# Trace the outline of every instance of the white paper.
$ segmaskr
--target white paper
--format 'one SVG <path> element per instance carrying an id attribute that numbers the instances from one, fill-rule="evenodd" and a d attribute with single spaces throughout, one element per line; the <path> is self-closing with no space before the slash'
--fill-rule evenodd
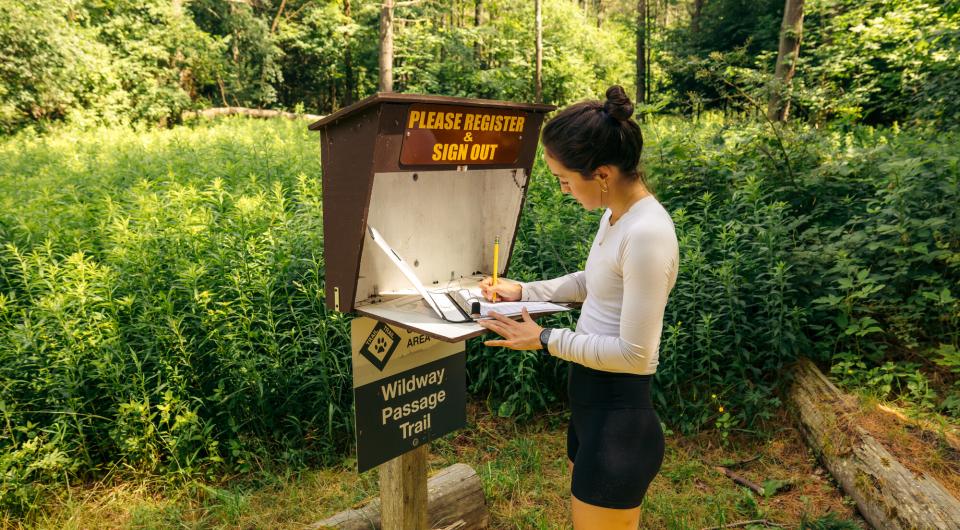
<path id="1" fill-rule="evenodd" d="M 562 306 L 551 302 L 531 301 L 495 302 L 486 301 L 479 287 L 466 289 L 470 294 L 470 298 L 476 298 L 480 303 L 480 316 L 483 318 L 489 318 L 489 313 L 491 310 L 506 316 L 518 316 L 522 314 L 522 309 L 526 308 L 529 313 L 535 313 L 569 311 L 568 307 Z"/>

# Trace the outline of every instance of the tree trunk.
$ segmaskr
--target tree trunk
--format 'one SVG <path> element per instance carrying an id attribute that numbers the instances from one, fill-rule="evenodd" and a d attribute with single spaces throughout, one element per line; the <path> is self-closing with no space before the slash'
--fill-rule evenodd
<path id="1" fill-rule="evenodd" d="M 652 37 L 652 26 L 650 14 L 650 5 L 653 0 L 647 0 L 645 3 L 645 53 L 646 51 L 645 66 L 646 70 L 645 75 L 645 96 L 644 101 L 649 101 L 653 82 L 651 65 L 652 61 L 652 49 L 651 45 Z"/>
<path id="2" fill-rule="evenodd" d="M 789 100 L 784 98 L 785 93 L 795 72 L 795 67 L 798 56 L 802 33 L 803 13 L 804 0 L 786 0 L 780 35 L 779 51 L 773 79 L 771 85 L 771 91 L 767 114 L 769 119 L 773 121 L 787 121 L 789 106 Z"/>
<path id="3" fill-rule="evenodd" d="M 196 98 L 196 92 L 192 70 L 190 67 L 185 65 L 186 59 L 178 43 L 173 54 L 173 64 L 178 70 L 178 75 L 179 85 L 193 102 Z M 184 13 L 183 8 L 183 0 L 172 0 L 171 8 L 173 17 L 178 24 L 183 22 Z"/>
<path id="4" fill-rule="evenodd" d="M 856 502 L 859 512 L 877 530 L 938 529 L 960 529 L 960 501 L 952 496 L 937 480 L 927 475 L 917 476 L 905 467 L 881 444 L 855 422 L 856 399 L 842 394 L 809 360 L 801 359 L 794 371 L 795 378 L 788 397 L 798 413 L 802 435 L 842 488 Z"/>
<path id="5" fill-rule="evenodd" d="M 691 33 L 695 34 L 699 34 L 700 30 L 700 24 L 703 6 L 705 0 L 693 0 L 691 12 Z"/>
<path id="6" fill-rule="evenodd" d="M 535 41 L 536 39 L 535 48 L 536 57 L 535 62 L 535 102 L 542 103 L 542 8 L 542 0 L 535 0 Z"/>
<path id="7" fill-rule="evenodd" d="M 344 50 L 345 78 L 345 83 L 344 106 L 350 106 L 353 102 L 355 89 L 354 84 L 352 62 L 352 57 L 350 49 L 350 42 L 347 42 Z M 351 0 L 344 0 L 344 15 L 348 20 L 352 19 L 351 6 Z"/>
<path id="8" fill-rule="evenodd" d="M 393 92 L 393 10 L 394 0 L 383 0 L 380 21 L 380 38 L 381 42 L 379 58 L 379 90 L 382 92 Z"/>
<path id="9" fill-rule="evenodd" d="M 486 528 L 489 523 L 489 515 L 486 505 L 481 481 L 475 471 L 469 465 L 458 463 L 441 470 L 427 481 L 427 516 L 429 528 L 472 529 Z M 336 528 L 343 530 L 365 530 L 381 528 L 381 512 L 379 499 L 374 499 L 361 508 L 347 510 L 310 526 L 311 529 Z"/>
<path id="10" fill-rule="evenodd" d="M 646 96 L 646 6 L 646 0 L 638 0 L 637 5 L 636 47 L 636 84 L 637 90 L 635 99 L 637 103 L 641 103 L 645 102 Z"/>
<path id="11" fill-rule="evenodd" d="M 476 64 L 482 69 L 486 68 L 485 67 L 482 60 L 482 49 L 481 40 L 479 34 L 474 45 L 474 57 Z M 482 0 L 475 0 L 475 11 L 474 16 L 475 28 L 480 28 L 482 21 Z"/>
<path id="12" fill-rule="evenodd" d="M 269 33 L 271 34 L 275 31 L 281 16 L 285 8 L 286 0 L 282 0 L 280 5 L 271 25 Z"/>

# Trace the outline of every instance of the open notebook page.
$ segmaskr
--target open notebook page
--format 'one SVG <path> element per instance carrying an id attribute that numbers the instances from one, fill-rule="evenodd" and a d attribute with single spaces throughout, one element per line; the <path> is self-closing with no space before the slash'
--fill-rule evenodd
<path id="1" fill-rule="evenodd" d="M 473 288 L 461 290 L 461 295 L 471 301 L 477 301 L 480 305 L 480 316 L 484 318 L 488 317 L 491 310 L 506 316 L 516 316 L 522 314 L 522 309 L 526 308 L 528 312 L 533 313 L 552 312 L 569 311 L 567 307 L 550 302 L 530 301 L 502 302 L 495 302 L 486 301 L 478 286 Z"/>

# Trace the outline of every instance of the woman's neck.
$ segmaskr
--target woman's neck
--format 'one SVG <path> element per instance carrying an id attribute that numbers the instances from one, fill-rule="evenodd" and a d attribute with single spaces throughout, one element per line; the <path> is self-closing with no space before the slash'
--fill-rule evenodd
<path id="1" fill-rule="evenodd" d="M 650 193 L 642 183 L 638 181 L 630 181 L 618 187 L 611 186 L 610 193 L 610 201 L 608 207 L 611 211 L 610 222 L 611 226 L 618 221 L 636 202 L 650 195 Z"/>

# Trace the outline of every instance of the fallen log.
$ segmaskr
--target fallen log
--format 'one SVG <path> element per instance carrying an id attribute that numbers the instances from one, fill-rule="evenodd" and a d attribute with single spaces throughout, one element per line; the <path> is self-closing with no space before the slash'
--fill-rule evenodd
<path id="1" fill-rule="evenodd" d="M 939 425 L 929 421 L 918 418 L 910 418 L 900 411 L 885 405 L 879 403 L 877 409 L 893 416 L 903 422 L 938 435 L 955 451 L 960 452 L 960 436 L 956 427 Z"/>
<path id="2" fill-rule="evenodd" d="M 489 523 L 489 515 L 486 505 L 482 485 L 476 472 L 467 464 L 459 463 L 440 470 L 428 480 L 428 512 L 427 516 L 429 528 L 468 530 L 486 528 Z M 346 510 L 310 526 L 311 530 L 330 528 L 345 530 L 377 530 L 381 529 L 380 510 L 380 501 L 377 497 L 361 508 Z"/>
<path id="3" fill-rule="evenodd" d="M 186 111 L 182 113 L 182 119 L 186 120 L 190 118 L 212 118 L 220 116 L 233 115 L 242 115 L 259 118 L 275 118 L 279 117 L 291 119 L 305 119 L 313 121 L 320 120 L 323 116 L 310 114 L 300 114 L 282 111 L 265 109 L 255 109 L 243 107 L 218 107 L 195 111 Z"/>
<path id="4" fill-rule="evenodd" d="M 855 397 L 844 395 L 806 358 L 798 362 L 794 371 L 795 378 L 789 393 L 789 399 L 796 409 L 803 436 L 808 444 L 842 488 L 855 501 L 861 515 L 875 528 L 880 530 L 909 529 L 960 529 L 960 503 L 934 478 L 925 474 L 918 475 L 910 471 L 867 431 L 855 422 L 860 409 Z"/>

